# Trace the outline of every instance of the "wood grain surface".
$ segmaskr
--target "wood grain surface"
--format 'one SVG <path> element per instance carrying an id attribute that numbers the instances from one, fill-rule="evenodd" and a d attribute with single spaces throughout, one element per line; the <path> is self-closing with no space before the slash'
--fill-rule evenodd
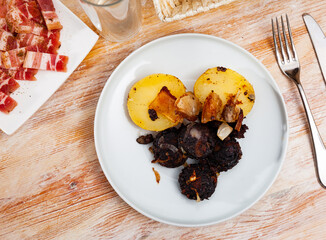
<path id="1" fill-rule="evenodd" d="M 143 0 L 143 26 L 141 32 L 132 40 L 122 43 L 112 43 L 100 38 L 94 48 L 61 88 L 11 137 L 0 132 L 0 239 L 249 239 L 326 239 L 326 190 L 321 188 L 316 178 L 315 169 L 305 113 L 295 86 L 281 74 L 272 51 L 272 44 L 270 18 L 289 13 L 295 42 L 302 67 L 302 83 L 307 95 L 316 122 L 324 140 L 326 136 L 326 100 L 325 87 L 312 46 L 301 16 L 305 12 L 310 13 L 326 32 L 326 1 L 320 0 L 238 0 L 226 6 L 179 21 L 168 23 L 161 23 L 156 15 L 151 0 Z M 105 178 L 98 161 L 94 145 L 93 124 L 97 102 L 103 87 L 112 72 L 124 58 L 133 51 L 146 43 L 163 36 L 180 33 L 193 33 L 191 32 L 209 34 L 229 40 L 249 51 L 265 65 L 274 77 L 284 97 L 289 117 L 290 135 L 287 155 L 281 171 L 274 184 L 260 201 L 244 213 L 228 221 L 208 227 L 190 228 L 175 227 L 154 221 L 142 215 L 127 205 L 116 193 Z M 66 0 L 62 2 L 89 26 L 95 30 L 76 0 Z"/>

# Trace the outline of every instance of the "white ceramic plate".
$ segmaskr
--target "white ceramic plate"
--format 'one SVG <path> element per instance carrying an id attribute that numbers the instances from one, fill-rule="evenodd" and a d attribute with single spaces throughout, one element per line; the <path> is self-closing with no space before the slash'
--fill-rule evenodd
<path id="1" fill-rule="evenodd" d="M 235 216 L 247 209 L 261 198 L 274 181 L 281 167 L 286 151 L 288 139 L 288 126 L 286 109 L 280 92 L 273 78 L 262 64 L 248 52 L 234 44 L 225 40 L 211 36 L 198 34 L 181 34 L 158 39 L 138 49 L 125 59 L 113 72 L 102 92 L 97 108 L 95 119 L 95 141 L 97 153 L 103 170 L 108 180 L 116 191 L 128 204 L 141 213 L 160 222 L 181 226 L 199 226 L 208 225 L 220 222 Z M 231 170 L 220 175 L 216 190 L 210 199 L 198 203 L 183 196 L 180 192 L 177 180 L 182 167 L 170 169 L 151 163 L 153 157 L 148 150 L 149 145 L 141 145 L 136 142 L 136 137 L 147 132 L 138 127 L 130 120 L 126 106 L 128 91 L 134 83 L 147 75 L 155 73 L 165 73 L 174 75 L 181 79 L 189 90 L 193 90 L 193 86 L 197 78 L 207 69 L 216 66 L 223 66 L 234 70 L 241 74 L 253 84 L 256 94 L 256 102 L 251 112 L 244 121 L 250 127 L 245 139 L 240 140 L 243 156 L 238 165 Z M 158 171 L 161 177 L 160 184 L 156 183 L 152 167 Z"/>
<path id="2" fill-rule="evenodd" d="M 36 112 L 67 79 L 83 60 L 95 44 L 99 36 L 96 34 L 89 28 L 76 16 L 58 0 L 53 0 L 58 16 L 63 27 L 60 38 L 61 46 L 58 54 L 66 55 L 70 58 L 67 67 L 67 72 L 63 73 L 44 71 L 39 71 L 36 76 L 37 81 L 19 81 L 20 87 L 10 96 L 17 101 L 18 105 L 9 115 L 0 112 L 0 129 L 9 135 L 13 133 L 29 118 Z"/>

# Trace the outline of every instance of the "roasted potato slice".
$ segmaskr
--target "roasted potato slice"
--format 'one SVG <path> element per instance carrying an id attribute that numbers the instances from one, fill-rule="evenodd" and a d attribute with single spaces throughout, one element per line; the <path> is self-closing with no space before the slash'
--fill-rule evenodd
<path id="1" fill-rule="evenodd" d="M 201 103 L 204 103 L 207 97 L 212 91 L 218 95 L 222 101 L 223 108 L 227 103 L 230 98 L 236 96 L 236 100 L 235 104 L 237 109 L 242 109 L 244 117 L 251 111 L 255 101 L 255 93 L 252 85 L 241 75 L 233 70 L 222 67 L 215 67 L 208 70 L 201 75 L 197 80 L 194 86 L 194 92 L 195 96 L 199 99 Z M 218 116 L 217 120 L 221 121 L 225 121 L 223 114 Z"/>
<path id="2" fill-rule="evenodd" d="M 158 95 L 162 88 L 166 87 L 175 98 L 182 96 L 186 91 L 186 89 L 182 82 L 176 77 L 171 75 L 165 74 L 152 74 L 142 79 L 133 85 L 130 90 L 128 95 L 127 106 L 130 117 L 135 124 L 140 127 L 146 130 L 155 131 L 160 131 L 177 125 L 179 121 L 174 122 L 169 119 L 161 113 L 154 111 L 157 115 L 157 118 L 152 116 L 152 120 L 150 117 L 149 110 L 150 105 Z M 182 121 L 182 118 L 179 119 Z"/>

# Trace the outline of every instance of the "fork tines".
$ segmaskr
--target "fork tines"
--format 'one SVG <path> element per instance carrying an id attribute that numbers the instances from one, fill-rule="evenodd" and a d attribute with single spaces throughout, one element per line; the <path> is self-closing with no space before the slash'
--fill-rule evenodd
<path id="1" fill-rule="evenodd" d="M 290 27 L 288 15 L 286 14 L 287 31 L 286 30 L 284 23 L 283 16 L 281 16 L 281 21 L 282 29 L 281 31 L 279 25 L 279 21 L 277 17 L 275 18 L 276 26 L 276 35 L 275 32 L 274 21 L 275 20 L 271 19 L 272 24 L 273 36 L 275 51 L 276 56 L 279 64 L 284 64 L 285 62 L 298 61 L 297 55 L 293 41 L 292 34 Z M 290 48 L 289 45 L 288 39 L 289 37 L 290 43 Z M 288 38 L 287 36 L 286 32 L 289 32 L 288 33 Z M 282 34 L 281 33 L 282 30 Z"/>

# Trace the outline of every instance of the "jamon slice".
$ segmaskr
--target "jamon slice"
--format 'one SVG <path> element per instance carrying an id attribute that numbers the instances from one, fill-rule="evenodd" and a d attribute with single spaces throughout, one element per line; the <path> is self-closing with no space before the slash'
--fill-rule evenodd
<path id="1" fill-rule="evenodd" d="M 6 94 L 10 94 L 14 92 L 14 91 L 20 87 L 20 85 L 12 78 L 6 78 L 8 79 L 0 80 L 0 91 Z"/>
<path id="2" fill-rule="evenodd" d="M 31 33 L 37 35 L 41 35 L 43 31 L 46 31 L 46 28 L 42 25 L 32 21 L 26 23 L 25 22 L 18 26 L 18 28 L 16 30 L 17 33 Z"/>
<path id="3" fill-rule="evenodd" d="M 5 31 L 7 32 L 14 33 L 14 29 L 13 28 L 9 28 L 11 27 L 7 24 L 7 22 L 5 18 L 0 18 L 0 29 Z"/>
<path id="4" fill-rule="evenodd" d="M 3 30 L 8 31 L 7 23 L 5 18 L 0 18 L 0 29 Z"/>
<path id="5" fill-rule="evenodd" d="M 53 30 L 55 31 L 47 31 L 43 33 L 39 36 L 32 34 L 25 33 L 21 33 L 17 35 L 17 40 L 20 47 L 27 47 L 27 51 L 40 52 L 49 53 L 53 54 L 57 54 L 57 51 L 61 45 L 60 41 L 59 40 L 60 36 L 60 32 L 57 30 Z"/>
<path id="6" fill-rule="evenodd" d="M 4 113 L 8 113 L 12 111 L 17 105 L 17 103 L 14 99 L 2 92 L 0 92 L 0 111 Z"/>
<path id="7" fill-rule="evenodd" d="M 16 80 L 21 80 L 34 81 L 36 80 L 35 75 L 37 74 L 38 70 L 34 69 L 18 68 L 20 69 L 12 71 L 10 75 Z"/>
<path id="8" fill-rule="evenodd" d="M 5 51 L 13 49 L 17 47 L 17 42 L 15 38 L 11 33 L 4 30 L 0 29 L 0 51 Z"/>
<path id="9" fill-rule="evenodd" d="M 1 69 L 0 70 L 0 91 L 6 94 L 9 94 L 13 92 L 18 88 L 19 88 L 19 84 L 9 75 L 6 72 Z"/>
<path id="10" fill-rule="evenodd" d="M 36 2 L 34 1 L 29 1 L 28 3 L 24 3 L 18 6 L 17 7 L 26 19 L 28 19 L 34 21 L 38 23 L 43 24 L 44 22 L 41 12 Z"/>
<path id="11" fill-rule="evenodd" d="M 5 18 L 7 11 L 7 0 L 0 0 L 0 18 Z"/>
<path id="12" fill-rule="evenodd" d="M 27 69 L 20 67 L 22 68 L 14 69 L 1 69 L 0 67 L 0 73 L 1 71 L 3 72 L 9 76 L 16 80 L 21 80 L 34 81 L 36 80 L 35 75 L 37 74 L 38 70 L 34 69 Z M 0 78 L 1 80 L 1 76 Z"/>
<path id="13" fill-rule="evenodd" d="M 0 69 L 0 80 L 4 80 L 5 79 L 10 78 L 10 77 L 4 69 Z"/>
<path id="14" fill-rule="evenodd" d="M 38 3 L 41 9 L 42 14 L 46 24 L 48 30 L 61 29 L 62 29 L 62 26 L 56 13 L 55 10 L 52 0 L 37 0 Z"/>
<path id="15" fill-rule="evenodd" d="M 3 29 L 7 26 L 6 19 L 1 17 L 0 18 L 0 28 L 4 30 L 6 29 Z"/>
<path id="16" fill-rule="evenodd" d="M 42 32 L 46 30 L 46 27 L 41 24 L 37 22 L 32 20 L 34 18 L 32 15 L 28 15 L 28 19 L 24 14 L 17 6 L 14 6 L 10 8 L 11 9 L 7 12 L 6 19 L 8 24 L 13 27 L 14 31 L 18 33 L 32 33 L 36 35 L 40 35 Z"/>
<path id="17" fill-rule="evenodd" d="M 17 36 L 17 40 L 20 47 L 35 46 L 41 46 L 45 39 L 44 38 L 44 37 L 36 35 L 29 33 L 19 33 Z"/>
<path id="18" fill-rule="evenodd" d="M 37 52 L 27 51 L 26 57 L 23 66 L 25 68 L 54 71 L 61 72 L 66 72 L 67 70 L 66 66 L 68 61 L 68 57 L 66 56 L 54 54 L 50 54 Z"/>
<path id="19" fill-rule="evenodd" d="M 53 31 L 48 31 L 46 35 L 45 34 L 41 35 L 41 36 L 45 37 L 44 46 L 44 48 L 42 52 L 54 54 L 57 54 L 57 52 L 61 45 L 60 38 L 60 30 L 51 30 Z"/>
<path id="20" fill-rule="evenodd" d="M 23 65 L 26 54 L 26 48 L 18 48 L 20 49 L 16 49 L 12 50 L 2 53 L 2 57 L 1 55 L 3 67 L 7 69 L 17 69 L 21 67 Z"/>
<path id="21" fill-rule="evenodd" d="M 7 45 L 9 38 L 9 37 L 13 36 L 12 37 L 14 36 L 10 33 L 3 30 L 0 30 L 0 51 L 6 51 L 7 49 Z"/>
<path id="22" fill-rule="evenodd" d="M 8 5 L 9 3 L 9 7 L 15 6 L 19 6 L 26 3 L 30 2 L 32 0 L 9 0 L 8 3 L 9 1 Z M 7 0 L 3 0 L 5 1 Z"/>

